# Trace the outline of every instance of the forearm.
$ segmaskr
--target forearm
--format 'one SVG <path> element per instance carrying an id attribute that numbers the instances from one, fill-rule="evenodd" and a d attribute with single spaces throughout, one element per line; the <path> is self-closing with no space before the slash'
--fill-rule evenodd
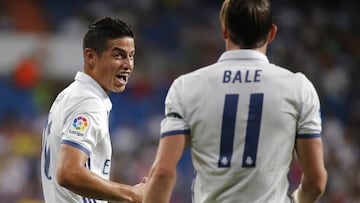
<path id="1" fill-rule="evenodd" d="M 183 153 L 187 139 L 185 135 L 180 134 L 176 135 L 168 136 L 161 138 L 155 160 L 152 166 L 148 176 L 148 180 L 145 192 L 144 203 L 167 203 L 170 201 L 172 192 L 175 184 L 177 173 L 176 169 L 179 161 Z"/>
<path id="2" fill-rule="evenodd" d="M 313 203 L 322 196 L 323 192 L 324 193 L 327 181 L 327 172 L 324 164 L 322 142 L 321 138 L 315 138 L 311 139 L 296 139 L 296 149 L 299 161 L 303 174 L 301 179 L 301 183 L 296 191 L 295 190 L 294 196 L 297 200 L 297 203 Z"/>
<path id="3" fill-rule="evenodd" d="M 168 203 L 170 200 L 173 188 L 175 184 L 176 178 L 176 172 L 170 173 L 155 172 L 157 171 L 150 173 L 150 174 L 148 183 L 144 198 L 144 203 Z"/>
<path id="4" fill-rule="evenodd" d="M 316 194 L 307 192 L 302 189 L 304 188 L 299 187 L 298 189 L 294 191 L 293 195 L 295 202 L 296 203 L 313 203 L 320 197 Z"/>
<path id="5" fill-rule="evenodd" d="M 78 170 L 63 178 L 63 179 L 60 183 L 62 186 L 76 193 L 85 197 L 102 200 L 107 200 L 131 202 L 134 198 L 135 195 L 133 187 L 127 185 L 114 182 L 106 180 L 98 176 L 85 168 L 81 170 Z"/>
<path id="6" fill-rule="evenodd" d="M 310 184 L 304 180 L 304 178 L 303 177 L 301 183 L 299 186 L 294 192 L 293 197 L 294 195 L 295 203 L 313 203 L 321 197 L 325 189 L 312 184 Z"/>

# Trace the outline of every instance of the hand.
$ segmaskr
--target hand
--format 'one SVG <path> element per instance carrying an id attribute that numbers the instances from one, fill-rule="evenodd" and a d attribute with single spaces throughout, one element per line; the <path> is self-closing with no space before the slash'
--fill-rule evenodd
<path id="1" fill-rule="evenodd" d="M 141 182 L 135 185 L 134 186 L 134 191 L 135 195 L 133 201 L 135 203 L 141 203 L 143 199 L 145 192 L 145 188 L 147 180 L 147 177 L 143 177 L 145 178 L 142 178 Z"/>
<path id="2" fill-rule="evenodd" d="M 298 190 L 298 189 L 294 191 L 291 196 L 293 199 L 294 203 L 299 203 Z"/>

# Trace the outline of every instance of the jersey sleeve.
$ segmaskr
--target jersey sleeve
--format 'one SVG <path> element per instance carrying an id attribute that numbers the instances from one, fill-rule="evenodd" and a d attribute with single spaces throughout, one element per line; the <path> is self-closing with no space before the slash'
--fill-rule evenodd
<path id="1" fill-rule="evenodd" d="M 187 135 L 190 134 L 190 128 L 185 118 L 185 110 L 183 98 L 184 98 L 183 94 L 182 78 L 180 77 L 174 81 L 169 90 L 165 100 L 165 117 L 161 123 L 161 137 L 174 135 L 179 134 L 183 134 Z"/>
<path id="2" fill-rule="evenodd" d="M 102 138 L 105 133 L 104 131 L 108 129 L 107 126 L 108 121 L 106 116 L 106 110 L 101 109 L 102 105 L 95 99 L 87 99 L 77 105 L 74 111 L 72 111 L 66 119 L 64 124 L 61 142 L 63 144 L 67 144 L 77 148 L 85 152 L 89 157 L 92 150 Z"/>
<path id="3" fill-rule="evenodd" d="M 320 137 L 322 128 L 321 125 L 321 118 L 320 103 L 318 95 L 312 83 L 302 74 L 301 74 L 303 81 L 302 92 L 301 97 L 301 105 L 299 117 L 297 127 L 297 138 L 309 138 Z"/>

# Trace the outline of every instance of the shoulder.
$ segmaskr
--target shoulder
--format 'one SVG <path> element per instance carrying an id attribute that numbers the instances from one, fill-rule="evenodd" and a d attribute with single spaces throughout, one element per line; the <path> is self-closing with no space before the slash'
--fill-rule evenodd
<path id="1" fill-rule="evenodd" d="M 92 112 L 96 113 L 107 112 L 105 103 L 103 98 L 101 98 L 95 93 L 89 87 L 84 84 L 75 81 L 71 84 L 58 95 L 56 101 L 54 102 L 62 103 L 62 105 L 63 111 L 74 112 L 84 113 L 85 112 Z"/>
<path id="2" fill-rule="evenodd" d="M 200 82 L 199 80 L 206 78 L 204 76 L 208 75 L 210 71 L 215 69 L 216 63 L 210 65 L 201 67 L 195 70 L 181 75 L 177 77 L 174 81 L 174 83 L 178 83 L 189 82 L 193 81 Z"/>
<path id="3" fill-rule="evenodd" d="M 289 68 L 285 67 L 270 63 L 269 66 L 273 67 L 272 71 L 273 70 L 274 70 L 278 73 L 282 74 L 287 75 L 293 79 L 300 80 L 308 80 L 306 76 L 301 72 L 295 72 L 290 70 Z"/>
<path id="4" fill-rule="evenodd" d="M 100 97 L 96 94 L 89 88 L 88 89 L 86 85 L 83 85 L 81 88 L 81 85 L 77 85 L 78 87 L 73 88 L 73 89 L 69 94 L 69 98 L 70 98 L 76 102 L 91 104 L 91 103 L 98 104 L 102 103 L 102 101 Z"/>
<path id="5" fill-rule="evenodd" d="M 279 66 L 274 64 L 269 64 L 271 72 L 276 75 L 283 78 L 288 80 L 288 81 L 296 86 L 306 85 L 310 85 L 312 84 L 310 80 L 301 72 L 294 72 L 284 67 Z M 265 68 L 264 70 L 266 70 Z"/>
<path id="6" fill-rule="evenodd" d="M 310 89 L 315 90 L 315 89 L 312 82 L 302 73 L 300 72 L 296 72 L 298 73 L 294 73 L 294 78 L 299 85 L 304 89 Z"/>

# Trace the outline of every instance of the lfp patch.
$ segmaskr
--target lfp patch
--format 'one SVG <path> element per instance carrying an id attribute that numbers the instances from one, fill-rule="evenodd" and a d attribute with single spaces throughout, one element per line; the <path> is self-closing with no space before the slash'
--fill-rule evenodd
<path id="1" fill-rule="evenodd" d="M 75 135 L 79 137 L 84 137 L 87 127 L 88 129 L 89 124 L 89 120 L 84 116 L 78 116 L 74 118 L 73 121 L 71 129 L 70 128 L 69 133 Z"/>
<path id="2" fill-rule="evenodd" d="M 82 131 L 86 129 L 88 125 L 88 121 L 86 117 L 82 116 L 78 116 L 78 117 L 74 119 L 73 123 L 73 127 L 77 130 L 81 130 Z"/>

